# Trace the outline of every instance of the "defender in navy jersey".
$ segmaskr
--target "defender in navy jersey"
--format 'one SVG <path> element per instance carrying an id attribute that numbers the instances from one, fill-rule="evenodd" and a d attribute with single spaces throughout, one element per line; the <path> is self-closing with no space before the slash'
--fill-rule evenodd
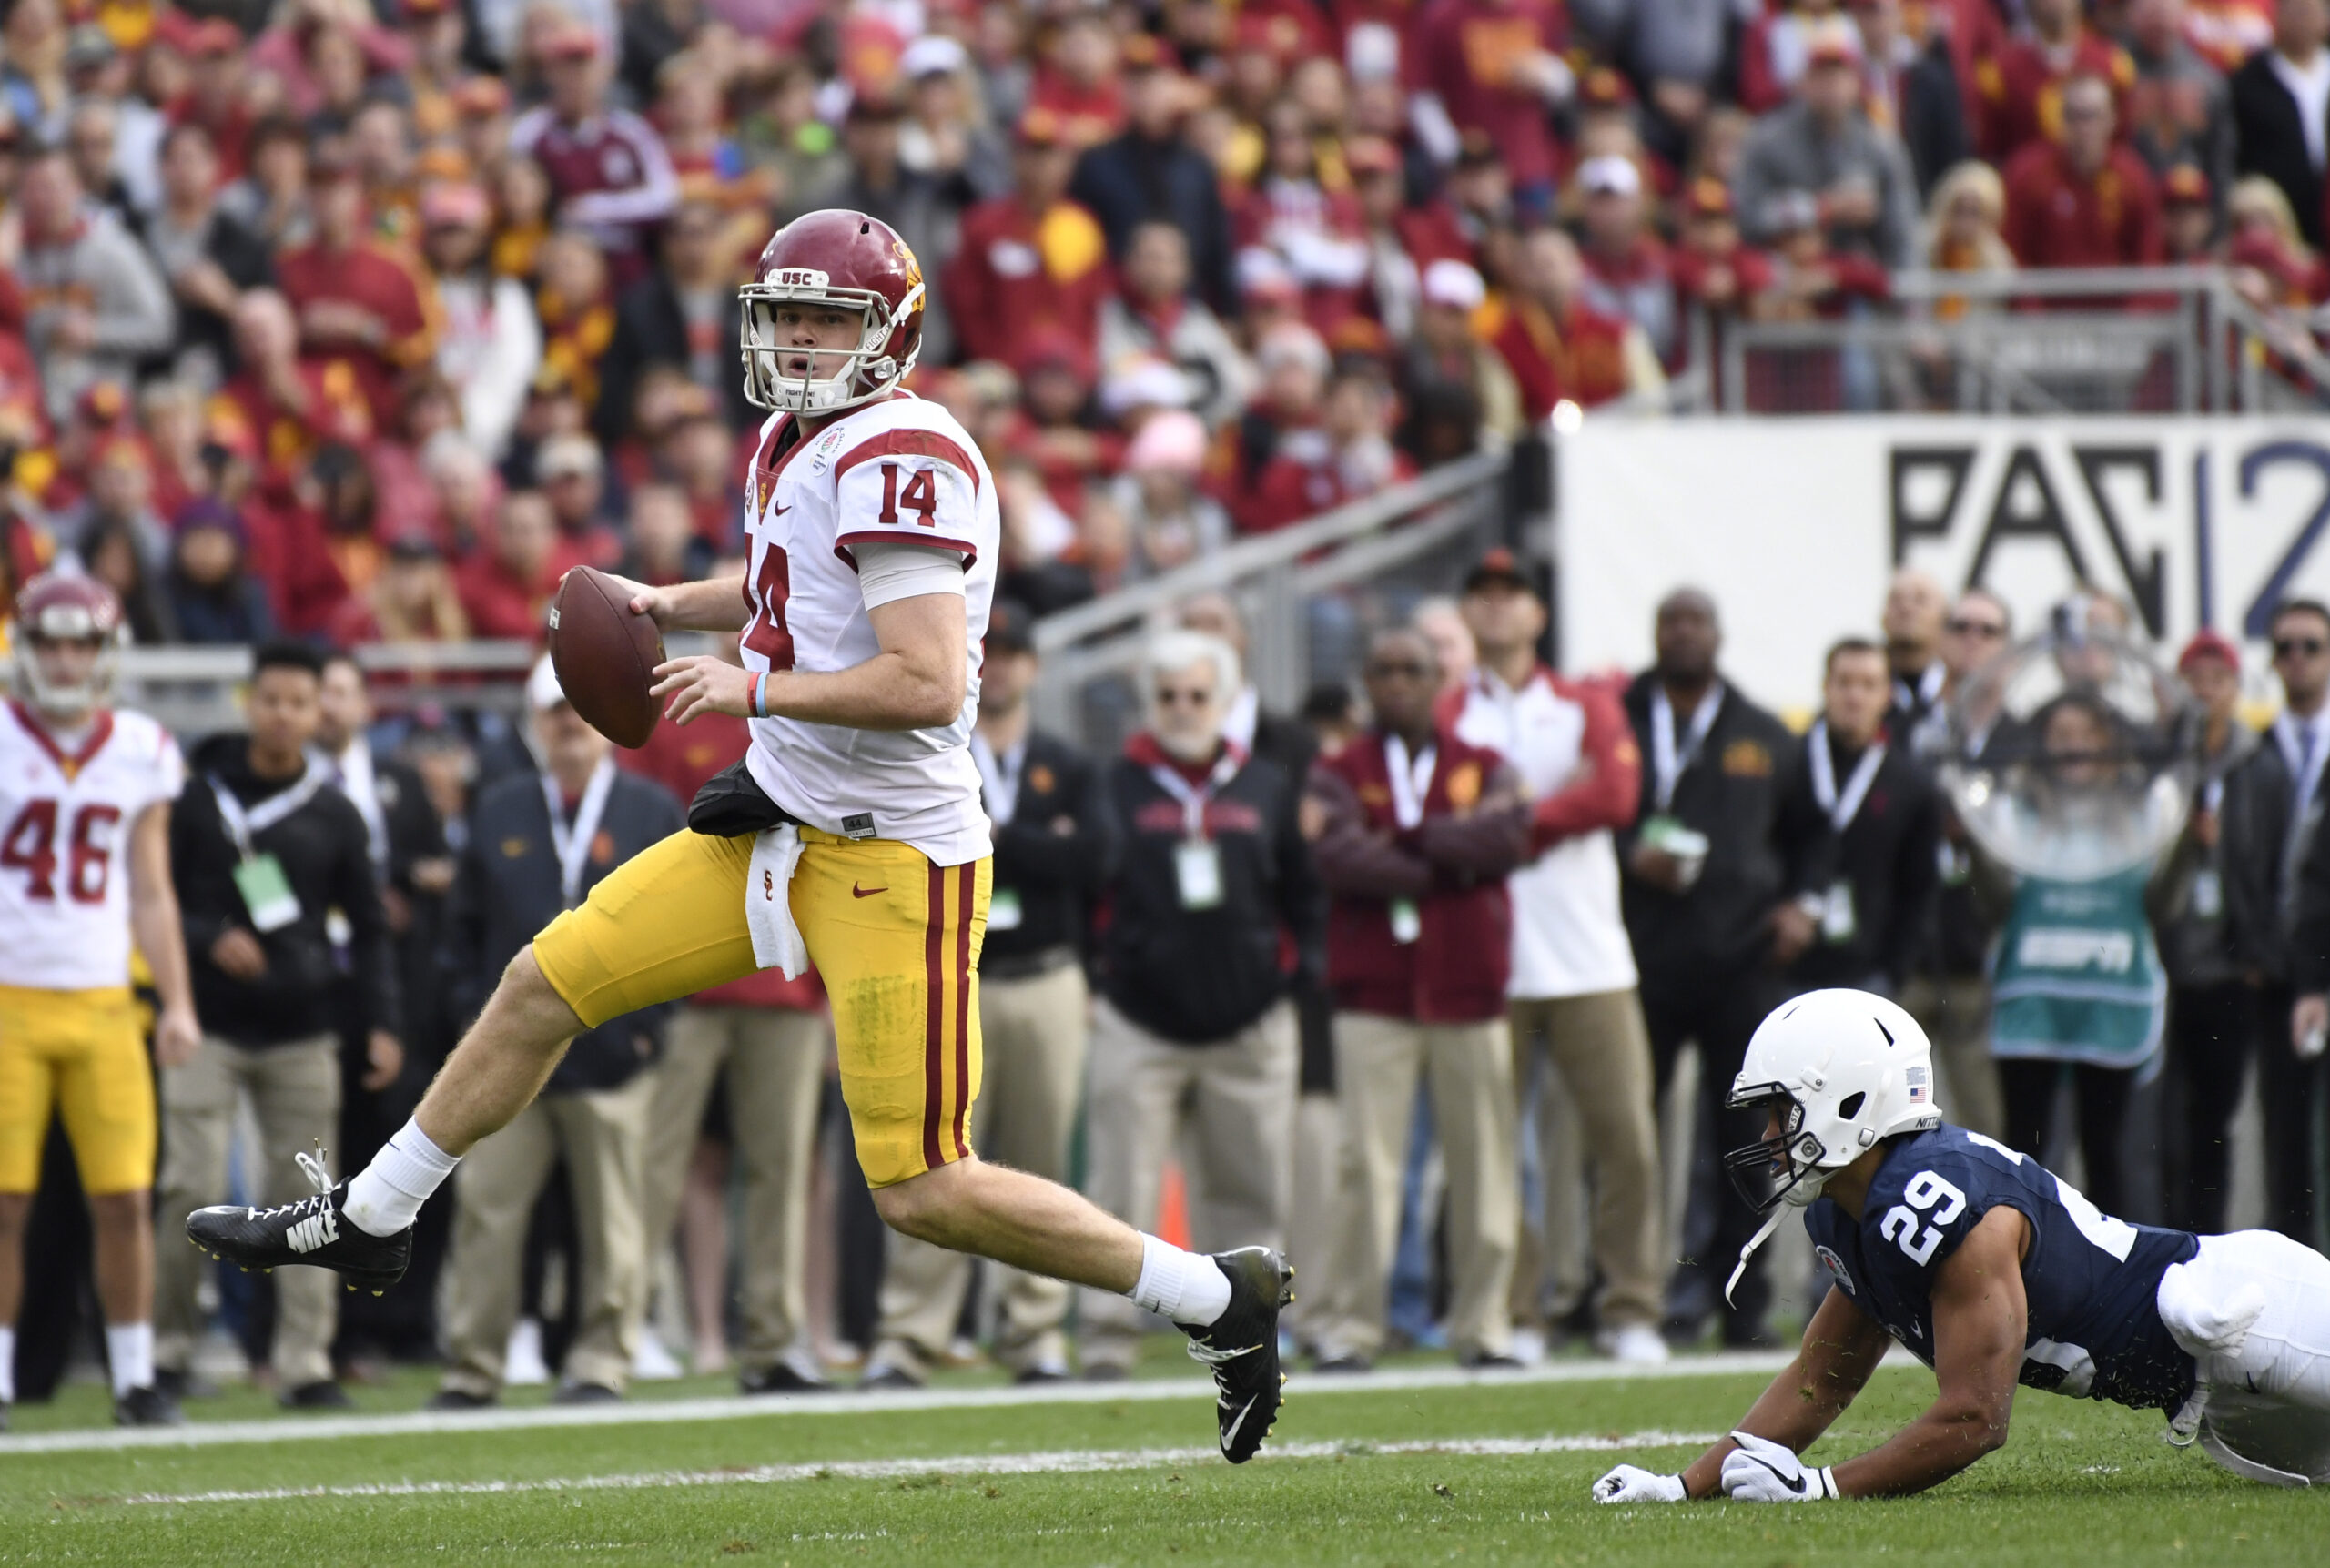
<path id="1" fill-rule="evenodd" d="M 1795 1362 L 1775 1380 L 1733 1432 L 1677 1476 L 1620 1464 L 1595 1484 L 1600 1502 L 1672 1501 L 1724 1494 L 1739 1501 L 1804 1501 L 1920 1492 L 1948 1479 L 2005 1442 L 2015 1385 L 2167 1412 L 2171 1442 L 2193 1442 L 2236 1473 L 2284 1486 L 2330 1482 L 2330 1259 L 2270 1231 L 2201 1237 L 2109 1218 L 2031 1158 L 1944 1123 L 1931 1096 L 1930 1047 L 1917 1023 L 1894 1004 L 1866 992 L 1814 991 L 1778 1008 L 1757 1031 L 1729 1098 L 1733 1108 L 1767 1113 L 1767 1138 L 1727 1156 L 1727 1168 L 1768 1220 L 1742 1253 L 1742 1265 L 1791 1209 L 1799 1209 L 1832 1287 L 1816 1311 Z M 1930 1409 L 1885 1444 L 1830 1467 L 1808 1467 L 1798 1458 L 1858 1396 L 1891 1338 L 1934 1371 L 1940 1389 Z"/>

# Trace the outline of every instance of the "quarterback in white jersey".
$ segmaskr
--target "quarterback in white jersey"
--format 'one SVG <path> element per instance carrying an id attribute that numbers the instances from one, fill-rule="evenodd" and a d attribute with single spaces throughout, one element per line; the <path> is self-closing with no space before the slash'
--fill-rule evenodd
<path id="1" fill-rule="evenodd" d="M 92 1210 L 98 1293 L 104 1309 L 117 1417 L 127 1425 L 176 1421 L 175 1405 L 153 1387 L 151 1190 L 157 1150 L 156 1107 L 141 1022 L 130 988 L 132 938 L 145 956 L 161 1001 L 154 1056 L 166 1066 L 187 1059 L 199 1041 L 168 855 L 168 812 L 186 778 L 176 741 L 150 717 L 105 707 L 121 635 L 121 608 L 109 590 L 87 579 L 46 575 L 32 581 L 18 598 L 13 695 L 0 719 L 0 1426 L 12 1399 L 13 1331 L 21 1298 L 24 1233 L 52 1115 L 62 1117 Z"/>
<path id="2" fill-rule="evenodd" d="M 842 1087 L 860 1164 L 885 1221 L 917 1239 L 1130 1298 L 1180 1325 L 1215 1377 L 1220 1447 L 1236 1463 L 1258 1451 L 1281 1406 L 1277 1324 L 1291 1274 L 1278 1253 L 1257 1248 L 1202 1258 L 1142 1233 L 1067 1188 L 977 1158 L 967 1132 L 982 1071 L 978 968 L 991 884 L 989 833 L 968 744 L 1001 530 L 992 476 L 969 437 L 947 412 L 904 391 L 920 346 L 925 278 L 909 248 L 886 224 L 856 211 L 824 210 L 797 218 L 772 238 L 742 296 L 745 393 L 770 411 L 747 490 L 752 546 L 747 576 L 635 591 L 628 608 L 663 627 L 738 634 L 742 664 L 709 655 L 672 659 L 653 672 L 672 723 L 714 712 L 752 720 L 749 754 L 700 791 L 682 831 L 613 871 L 522 951 L 406 1127 L 352 1181 L 276 1209 L 203 1209 L 187 1221 L 197 1241 L 247 1266 L 319 1263 L 374 1287 L 402 1273 L 419 1207 L 475 1141 L 508 1123 L 539 1090 L 568 1038 L 616 1015 L 706 989 L 762 967 L 815 964 L 831 1000 Z"/>

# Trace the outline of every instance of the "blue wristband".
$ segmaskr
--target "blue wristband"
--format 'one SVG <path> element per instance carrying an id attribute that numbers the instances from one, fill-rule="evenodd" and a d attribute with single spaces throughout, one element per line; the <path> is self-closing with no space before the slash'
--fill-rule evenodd
<path id="1" fill-rule="evenodd" d="M 750 704 L 750 716 L 754 718 L 765 718 L 769 716 L 765 703 L 765 685 L 769 675 L 765 672 L 756 675 L 753 685 Z"/>

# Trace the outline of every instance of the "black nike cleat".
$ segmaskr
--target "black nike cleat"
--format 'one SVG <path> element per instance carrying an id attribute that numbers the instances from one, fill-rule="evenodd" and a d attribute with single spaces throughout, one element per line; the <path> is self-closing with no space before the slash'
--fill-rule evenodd
<path id="1" fill-rule="evenodd" d="M 154 1386 L 150 1384 L 128 1389 L 115 1401 L 116 1425 L 125 1427 L 175 1426 L 184 1423 L 185 1418 L 176 1402 Z"/>
<path id="2" fill-rule="evenodd" d="M 1278 1250 L 1250 1247 L 1212 1257 L 1231 1285 L 1231 1302 L 1213 1324 L 1202 1326 L 1181 1325 L 1190 1339 L 1190 1355 L 1210 1365 L 1217 1389 L 1217 1413 L 1221 1450 L 1229 1463 L 1241 1463 L 1252 1457 L 1269 1433 L 1279 1411 L 1284 1378 L 1280 1364 L 1278 1325 L 1280 1310 L 1291 1301 L 1292 1270 Z"/>
<path id="3" fill-rule="evenodd" d="M 400 1280 L 410 1261 L 413 1232 L 411 1227 L 389 1237 L 376 1237 L 354 1225 L 346 1216 L 347 1183 L 331 1184 L 323 1164 L 304 1153 L 296 1157 L 319 1191 L 298 1202 L 265 1209 L 228 1205 L 200 1209 L 187 1218 L 187 1234 L 196 1246 L 247 1270 L 307 1265 L 333 1269 L 355 1286 L 380 1291 Z"/>

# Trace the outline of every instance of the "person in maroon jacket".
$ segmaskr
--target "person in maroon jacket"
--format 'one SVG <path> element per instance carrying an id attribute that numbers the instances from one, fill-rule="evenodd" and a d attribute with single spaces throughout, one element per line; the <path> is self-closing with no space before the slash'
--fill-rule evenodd
<path id="1" fill-rule="evenodd" d="M 1441 673 L 1430 642 L 1410 628 L 1381 632 L 1371 645 L 1363 673 L 1375 727 L 1312 767 L 1302 822 L 1331 901 L 1327 929 L 1328 982 L 1336 1005 L 1336 1080 L 1344 1134 L 1331 1270 L 1316 1333 L 1320 1370 L 1363 1370 L 1383 1344 L 1387 1289 L 1399 1230 L 1403 1168 L 1419 1075 L 1427 1077 L 1449 1184 L 1447 1242 L 1453 1280 L 1446 1333 L 1464 1366 L 1514 1366 L 1507 1297 L 1521 1218 L 1507 1006 L 1511 913 L 1504 878 L 1528 855 L 1529 809 L 1514 773 L 1494 752 L 1467 744 L 1434 723 Z"/>
<path id="2" fill-rule="evenodd" d="M 1098 351 L 1099 308 L 1113 285 L 1104 235 L 1089 210 L 1066 196 L 1077 155 L 1062 116 L 1038 106 L 1023 115 L 1017 132 L 1011 193 L 973 206 L 963 217 L 959 246 L 942 271 L 940 285 L 955 323 L 963 358 L 1015 363 L 1030 341 L 1046 331 L 1070 337 L 1087 360 Z"/>
<path id="3" fill-rule="evenodd" d="M 2061 92 L 2061 140 L 2032 142 L 2009 160 L 2002 174 L 2007 192 L 2003 238 L 2024 268 L 2100 268 L 2156 264 L 2163 255 L 2161 207 L 2155 181 L 2140 157 L 2115 138 L 2116 120 L 2112 83 L 2099 75 L 2074 75 Z"/>

